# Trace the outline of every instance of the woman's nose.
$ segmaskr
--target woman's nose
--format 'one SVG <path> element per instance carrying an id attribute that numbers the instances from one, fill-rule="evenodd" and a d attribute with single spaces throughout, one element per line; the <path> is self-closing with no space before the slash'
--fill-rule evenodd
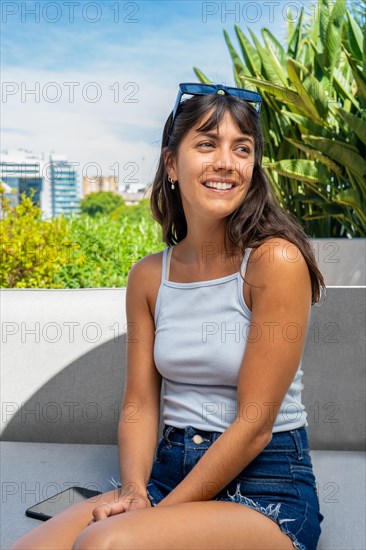
<path id="1" fill-rule="evenodd" d="M 216 149 L 215 160 L 215 168 L 219 170 L 233 170 L 235 167 L 235 163 L 234 154 L 229 147 L 219 147 Z"/>

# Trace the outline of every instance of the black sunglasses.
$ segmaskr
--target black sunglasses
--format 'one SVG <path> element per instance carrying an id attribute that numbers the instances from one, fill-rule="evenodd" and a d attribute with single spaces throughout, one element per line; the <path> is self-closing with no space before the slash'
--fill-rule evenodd
<path id="1" fill-rule="evenodd" d="M 259 115 L 261 104 L 263 100 L 262 96 L 258 93 L 246 89 L 231 87 L 227 87 L 221 84 L 191 83 L 179 83 L 179 89 L 173 111 L 173 115 L 171 125 L 171 130 L 182 98 L 183 94 L 194 95 L 207 95 L 217 93 L 231 95 L 248 102 L 255 104 L 255 109 Z"/>

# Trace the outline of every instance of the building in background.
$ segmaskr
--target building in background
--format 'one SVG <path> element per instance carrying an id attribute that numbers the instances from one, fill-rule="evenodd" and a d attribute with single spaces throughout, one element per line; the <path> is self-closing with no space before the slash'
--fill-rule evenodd
<path id="1" fill-rule="evenodd" d="M 123 186 L 121 190 L 119 188 L 117 176 L 83 176 L 83 196 L 85 197 L 91 193 L 95 193 L 101 191 L 110 191 L 120 195 L 124 199 L 126 204 L 129 205 L 135 204 L 144 198 L 148 198 L 147 187 L 141 184 L 137 184 L 135 183 Z"/>
<path id="2" fill-rule="evenodd" d="M 16 206 L 20 201 L 21 194 L 24 193 L 29 197 L 32 189 L 34 189 L 33 202 L 42 208 L 43 192 L 43 179 L 42 175 L 44 166 L 44 159 L 43 155 L 36 155 L 30 151 L 22 149 L 1 153 L 0 164 L 0 179 L 7 185 L 5 193 L 6 198 L 9 199 L 12 206 Z"/>
<path id="3" fill-rule="evenodd" d="M 79 196 L 77 172 L 70 162 L 68 164 L 66 157 L 52 154 L 47 161 L 43 153 L 38 155 L 30 151 L 23 149 L 1 152 L 0 165 L 0 179 L 8 186 L 4 195 L 10 200 L 12 206 L 19 204 L 22 192 L 29 196 L 34 188 L 33 203 L 41 207 L 43 219 L 48 219 L 64 213 L 79 212 Z"/>
<path id="4" fill-rule="evenodd" d="M 51 154 L 49 158 L 49 164 L 47 168 L 47 174 L 44 175 L 50 187 L 51 201 L 51 207 L 52 217 L 58 216 L 62 213 L 78 213 L 80 210 L 79 206 L 80 198 L 79 200 L 78 179 L 76 169 L 72 164 L 67 161 L 66 157 L 58 155 Z"/>
<path id="5" fill-rule="evenodd" d="M 101 191 L 110 191 L 118 194 L 118 179 L 114 176 L 91 176 L 93 177 L 83 176 L 83 196 L 85 197 L 91 193 L 95 193 Z"/>
<path id="6" fill-rule="evenodd" d="M 121 193 L 122 197 L 125 201 L 126 206 L 127 205 L 131 205 L 136 204 L 142 200 L 145 199 L 149 199 L 151 195 L 151 186 L 149 186 L 141 189 L 137 192 L 123 192 Z"/>

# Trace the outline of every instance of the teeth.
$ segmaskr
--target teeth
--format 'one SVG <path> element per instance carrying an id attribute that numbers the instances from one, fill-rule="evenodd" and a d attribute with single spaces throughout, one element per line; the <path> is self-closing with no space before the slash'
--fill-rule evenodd
<path id="1" fill-rule="evenodd" d="M 231 189 L 233 186 L 233 184 L 224 182 L 212 182 L 208 181 L 203 184 L 207 187 L 215 188 L 220 190 Z"/>

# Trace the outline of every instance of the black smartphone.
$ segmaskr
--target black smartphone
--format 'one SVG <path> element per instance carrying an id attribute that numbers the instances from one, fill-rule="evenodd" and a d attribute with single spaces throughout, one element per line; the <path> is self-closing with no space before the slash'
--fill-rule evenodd
<path id="1" fill-rule="evenodd" d="M 65 510 L 71 506 L 86 499 L 102 494 L 100 491 L 92 490 L 81 487 L 71 487 L 27 509 L 25 513 L 27 516 L 45 521 L 53 517 L 57 514 Z"/>

